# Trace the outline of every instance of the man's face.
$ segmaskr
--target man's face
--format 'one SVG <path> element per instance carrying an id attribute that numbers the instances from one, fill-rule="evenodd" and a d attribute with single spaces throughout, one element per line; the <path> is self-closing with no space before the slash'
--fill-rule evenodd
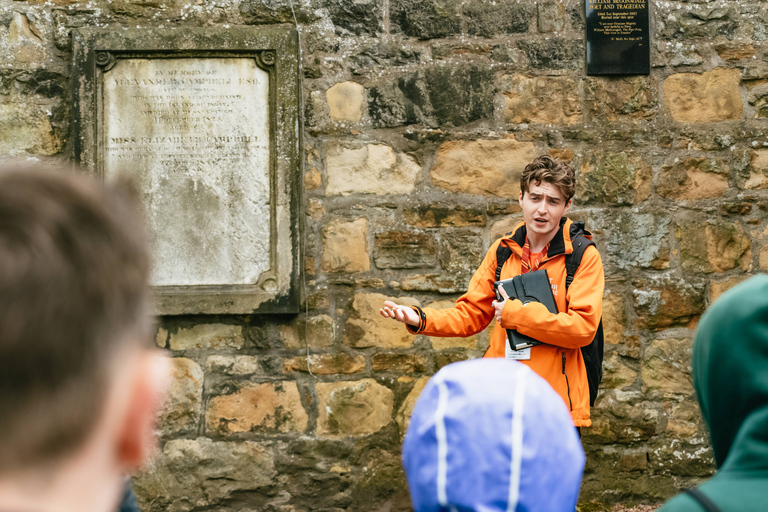
<path id="1" fill-rule="evenodd" d="M 534 234 L 535 238 L 544 237 L 558 231 L 560 218 L 568 213 L 572 200 L 566 201 L 559 187 L 550 182 L 530 183 L 528 193 L 520 192 L 519 203 L 522 209 L 525 223 L 529 234 Z"/>

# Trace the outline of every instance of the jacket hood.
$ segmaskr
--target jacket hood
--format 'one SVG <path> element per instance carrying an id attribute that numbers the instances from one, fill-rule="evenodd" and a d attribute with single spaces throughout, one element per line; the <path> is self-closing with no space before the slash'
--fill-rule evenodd
<path id="1" fill-rule="evenodd" d="M 479 359 L 449 365 L 440 370 L 429 382 L 416 403 L 403 444 L 403 460 L 415 512 L 449 511 L 525 511 L 572 512 L 576 505 L 585 459 L 583 450 L 569 413 L 562 399 L 545 381 L 526 366 L 514 361 L 499 359 Z"/>
<path id="2" fill-rule="evenodd" d="M 736 471 L 768 471 L 768 276 L 756 276 L 728 291 L 708 309 L 700 321 L 693 348 L 693 371 L 694 383 L 703 416 L 709 428 L 716 463 L 721 473 Z"/>

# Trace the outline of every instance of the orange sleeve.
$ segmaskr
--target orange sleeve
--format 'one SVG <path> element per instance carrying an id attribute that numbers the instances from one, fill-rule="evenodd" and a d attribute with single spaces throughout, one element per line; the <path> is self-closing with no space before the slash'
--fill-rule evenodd
<path id="1" fill-rule="evenodd" d="M 495 280 L 496 262 L 496 250 L 500 241 L 493 244 L 486 254 L 482 263 L 471 279 L 467 292 L 458 299 L 454 307 L 445 310 L 423 309 L 424 317 L 423 328 L 417 330 L 412 327 L 408 329 L 411 333 L 447 337 L 460 337 L 471 336 L 485 329 L 493 318 L 495 310 L 492 305 L 495 295 L 493 284 Z"/>
<path id="2" fill-rule="evenodd" d="M 518 300 L 508 301 L 503 308 L 501 325 L 505 328 L 517 330 L 521 333 L 540 340 L 545 340 L 549 344 L 566 348 L 576 348 L 588 345 L 593 339 L 602 315 L 602 299 L 605 285 L 603 267 L 600 255 L 595 246 L 591 246 L 585 251 L 580 265 L 566 294 L 567 311 L 553 314 L 548 311 L 545 306 L 539 303 L 524 304 Z"/>

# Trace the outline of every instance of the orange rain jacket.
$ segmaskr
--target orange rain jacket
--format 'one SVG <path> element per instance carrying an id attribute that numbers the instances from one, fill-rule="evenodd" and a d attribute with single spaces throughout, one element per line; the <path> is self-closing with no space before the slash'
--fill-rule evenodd
<path id="1" fill-rule="evenodd" d="M 502 312 L 501 328 L 494 327 L 486 357 L 505 357 L 506 329 L 514 329 L 548 344 L 531 347 L 531 359 L 519 361 L 547 380 L 570 408 L 575 427 L 590 426 L 589 389 L 586 371 L 580 347 L 588 345 L 593 339 L 602 315 L 602 300 L 604 288 L 604 274 L 600 254 L 593 245 L 587 248 L 571 285 L 566 292 L 565 255 L 573 252 L 571 241 L 572 220 L 563 217 L 558 232 L 552 240 L 547 253 L 539 267 L 547 270 L 559 314 L 552 314 L 540 303 L 523 304 L 517 299 L 507 301 Z M 496 251 L 499 244 L 506 244 L 513 252 L 502 268 L 501 279 L 508 279 L 521 273 L 522 248 L 526 237 L 526 224 L 520 223 L 511 234 L 492 244 L 483 261 L 471 280 L 468 291 L 457 300 L 455 307 L 446 310 L 418 309 L 422 320 L 419 329 L 407 326 L 411 333 L 433 336 L 471 336 L 485 329 L 494 318 L 495 311 L 492 302 L 495 298 Z"/>

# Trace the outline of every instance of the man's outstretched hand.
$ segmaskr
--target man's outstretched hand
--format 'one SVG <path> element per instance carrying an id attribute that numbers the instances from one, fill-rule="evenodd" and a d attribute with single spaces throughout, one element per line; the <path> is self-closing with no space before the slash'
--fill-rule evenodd
<path id="1" fill-rule="evenodd" d="M 386 318 L 391 318 L 403 323 L 416 327 L 418 327 L 420 323 L 419 317 L 415 310 L 408 306 L 402 306 L 390 301 L 385 301 L 384 306 L 380 311 L 381 315 Z"/>

